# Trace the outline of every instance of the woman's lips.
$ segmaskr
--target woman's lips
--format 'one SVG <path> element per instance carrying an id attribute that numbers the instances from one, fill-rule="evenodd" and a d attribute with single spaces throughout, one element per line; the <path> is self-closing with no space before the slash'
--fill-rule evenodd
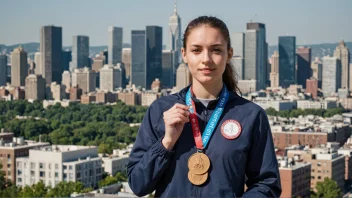
<path id="1" fill-rule="evenodd" d="M 200 71 L 204 74 L 209 74 L 216 69 L 206 68 L 202 68 L 204 69 L 199 69 L 199 71 Z"/>

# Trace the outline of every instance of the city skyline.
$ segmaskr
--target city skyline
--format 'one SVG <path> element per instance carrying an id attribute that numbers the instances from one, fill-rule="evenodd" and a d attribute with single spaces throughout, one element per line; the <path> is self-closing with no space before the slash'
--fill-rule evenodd
<path id="1" fill-rule="evenodd" d="M 15 1 L 3 1 L 0 10 L 2 33 L 0 37 L 0 44 L 11 45 L 19 43 L 40 42 L 40 26 L 53 25 L 62 27 L 63 41 L 64 46 L 72 45 L 72 35 L 88 35 L 91 46 L 108 45 L 108 26 L 117 26 L 123 28 L 123 43 L 131 43 L 131 30 L 140 30 L 149 25 L 161 26 L 163 30 L 163 45 L 169 44 L 168 29 L 169 18 L 173 13 L 174 1 L 155 0 L 153 5 L 148 1 L 143 2 L 135 1 L 105 1 L 99 4 L 95 1 L 54 1 L 48 2 L 39 0 L 34 3 L 31 1 L 17 0 Z M 352 7 L 352 2 L 347 0 L 341 0 L 338 4 L 327 0 L 321 1 L 316 0 L 307 2 L 300 1 L 288 2 L 281 2 L 269 1 L 262 5 L 260 1 L 244 2 L 236 2 L 225 0 L 220 4 L 216 2 L 195 0 L 190 3 L 183 0 L 177 0 L 177 11 L 181 19 L 182 33 L 190 20 L 201 15 L 212 15 L 220 18 L 227 24 L 230 32 L 244 32 L 246 28 L 246 23 L 250 21 L 264 23 L 267 27 L 267 40 L 270 45 L 277 45 L 279 36 L 296 36 L 298 44 L 330 43 L 337 42 L 342 39 L 346 41 L 352 41 L 352 26 L 345 26 L 346 20 L 352 17 L 352 13 L 347 11 Z M 27 12 L 30 6 L 32 11 Z"/>

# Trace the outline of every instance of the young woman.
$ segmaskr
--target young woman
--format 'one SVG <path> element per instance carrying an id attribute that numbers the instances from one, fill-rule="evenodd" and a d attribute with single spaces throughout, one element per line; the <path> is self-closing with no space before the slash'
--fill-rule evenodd
<path id="1" fill-rule="evenodd" d="M 253 103 L 244 99 L 237 94 L 238 90 L 235 74 L 230 64 L 233 52 L 227 27 L 220 19 L 214 17 L 202 16 L 190 22 L 185 30 L 182 51 L 183 60 L 188 66 L 192 79 L 191 85 L 185 88 L 178 93 L 158 99 L 149 108 L 144 118 L 130 156 L 128 167 L 129 184 L 134 193 L 139 196 L 144 196 L 155 191 L 155 197 L 279 197 L 281 193 L 280 177 L 270 128 L 265 111 Z M 248 187 L 244 193 L 245 182 Z"/>

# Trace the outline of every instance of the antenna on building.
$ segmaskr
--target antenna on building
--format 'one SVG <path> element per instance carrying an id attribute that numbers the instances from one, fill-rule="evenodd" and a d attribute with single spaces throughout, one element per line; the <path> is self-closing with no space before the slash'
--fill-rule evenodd
<path id="1" fill-rule="evenodd" d="M 174 14 L 177 14 L 177 0 L 174 0 Z"/>

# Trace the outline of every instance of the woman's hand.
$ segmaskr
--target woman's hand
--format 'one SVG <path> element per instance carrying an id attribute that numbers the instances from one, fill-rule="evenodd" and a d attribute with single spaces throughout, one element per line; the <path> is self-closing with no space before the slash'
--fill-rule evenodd
<path id="1" fill-rule="evenodd" d="M 172 150 L 179 137 L 183 130 L 184 124 L 189 121 L 189 107 L 185 105 L 177 103 L 175 105 L 168 110 L 163 113 L 163 117 L 165 125 L 165 135 L 162 141 L 163 146 L 168 150 Z"/>

